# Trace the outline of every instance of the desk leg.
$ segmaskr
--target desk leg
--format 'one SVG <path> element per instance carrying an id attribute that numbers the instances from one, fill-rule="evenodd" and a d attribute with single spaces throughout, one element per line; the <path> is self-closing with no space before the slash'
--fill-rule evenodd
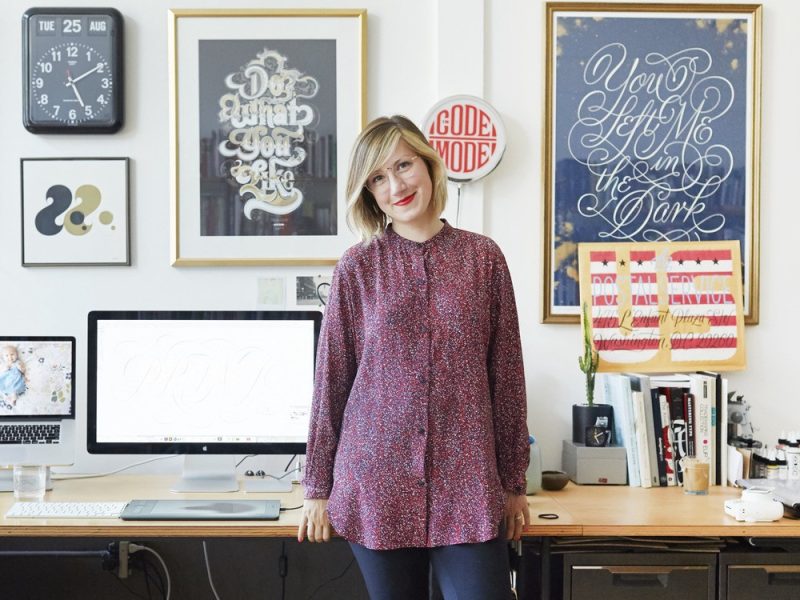
<path id="1" fill-rule="evenodd" d="M 540 560 L 541 576 L 541 600 L 550 600 L 551 559 L 550 546 L 550 537 L 541 537 L 541 556 Z"/>

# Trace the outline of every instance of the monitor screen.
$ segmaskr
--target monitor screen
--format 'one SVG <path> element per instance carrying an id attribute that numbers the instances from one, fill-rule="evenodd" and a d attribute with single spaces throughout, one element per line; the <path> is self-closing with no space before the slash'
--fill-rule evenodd
<path id="1" fill-rule="evenodd" d="M 75 339 L 71 337 L 0 337 L 0 418 L 41 419 L 61 419 L 74 417 L 74 383 Z"/>
<path id="2" fill-rule="evenodd" d="M 304 454 L 312 399 L 316 346 L 322 316 L 318 311 L 114 312 L 91 312 L 89 318 L 88 399 L 88 448 L 91 453 L 267 454 Z"/>

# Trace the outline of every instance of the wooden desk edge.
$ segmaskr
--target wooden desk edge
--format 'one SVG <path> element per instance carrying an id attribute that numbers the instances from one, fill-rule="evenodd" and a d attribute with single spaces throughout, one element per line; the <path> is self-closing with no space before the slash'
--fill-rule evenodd
<path id="1" fill-rule="evenodd" d="M 732 488 L 714 488 L 708 497 L 685 498 L 677 488 L 644 489 L 623 487 L 577 486 L 570 484 L 564 491 L 541 492 L 529 497 L 530 521 L 523 531 L 523 537 L 598 536 L 621 537 L 800 537 L 800 520 L 784 519 L 774 523 L 738 523 L 723 513 L 722 501 L 726 498 L 738 496 L 739 491 Z M 300 510 L 283 513 L 278 521 L 186 521 L 135 522 L 112 519 L 49 520 L 27 519 L 6 519 L 2 516 L 14 501 L 10 495 L 0 498 L 0 537 L 53 537 L 72 538 L 87 537 L 146 538 L 234 537 L 249 538 L 296 538 Z M 110 501 L 134 497 L 197 497 L 171 494 L 167 490 L 173 476 L 111 476 L 100 480 L 59 482 L 58 488 L 47 495 L 54 501 L 78 501 L 92 499 Z M 284 505 L 294 507 L 302 504 L 302 492 L 297 485 L 292 494 L 278 495 L 234 493 L 229 498 L 279 498 Z M 559 518 L 550 520 L 539 518 L 544 513 L 556 514 Z M 687 511 L 679 519 L 675 510 Z M 218 496 L 197 495 L 201 498 Z"/>

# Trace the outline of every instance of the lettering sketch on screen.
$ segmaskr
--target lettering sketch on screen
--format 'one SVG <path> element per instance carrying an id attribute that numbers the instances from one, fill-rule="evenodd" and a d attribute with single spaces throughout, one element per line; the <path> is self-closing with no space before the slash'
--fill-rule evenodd
<path id="1" fill-rule="evenodd" d="M 225 443 L 306 442 L 313 376 L 313 337 L 299 334 L 314 323 L 299 321 L 128 321 L 118 320 L 100 322 L 98 352 L 101 361 L 97 376 L 97 394 L 103 401 L 98 410 L 98 441 L 124 443 Z"/>

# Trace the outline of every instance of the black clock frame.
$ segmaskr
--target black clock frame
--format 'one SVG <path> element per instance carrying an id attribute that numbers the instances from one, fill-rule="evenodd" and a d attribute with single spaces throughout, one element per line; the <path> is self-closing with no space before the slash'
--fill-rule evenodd
<path id="1" fill-rule="evenodd" d="M 114 133 L 120 130 L 124 121 L 124 37 L 123 18 L 120 12 L 114 8 L 70 7 L 51 8 L 47 7 L 30 8 L 23 14 L 22 21 L 23 124 L 27 130 L 33 133 L 78 134 L 83 133 L 106 134 Z M 72 125 L 65 123 L 42 124 L 32 121 L 29 106 L 32 98 L 31 89 L 31 69 L 37 57 L 31 56 L 30 40 L 32 17 L 38 15 L 99 15 L 106 16 L 113 21 L 115 34 L 111 39 L 113 51 L 108 60 L 114 79 L 114 90 L 112 96 L 112 111 L 115 118 L 111 123 L 98 124 L 84 123 Z"/>

